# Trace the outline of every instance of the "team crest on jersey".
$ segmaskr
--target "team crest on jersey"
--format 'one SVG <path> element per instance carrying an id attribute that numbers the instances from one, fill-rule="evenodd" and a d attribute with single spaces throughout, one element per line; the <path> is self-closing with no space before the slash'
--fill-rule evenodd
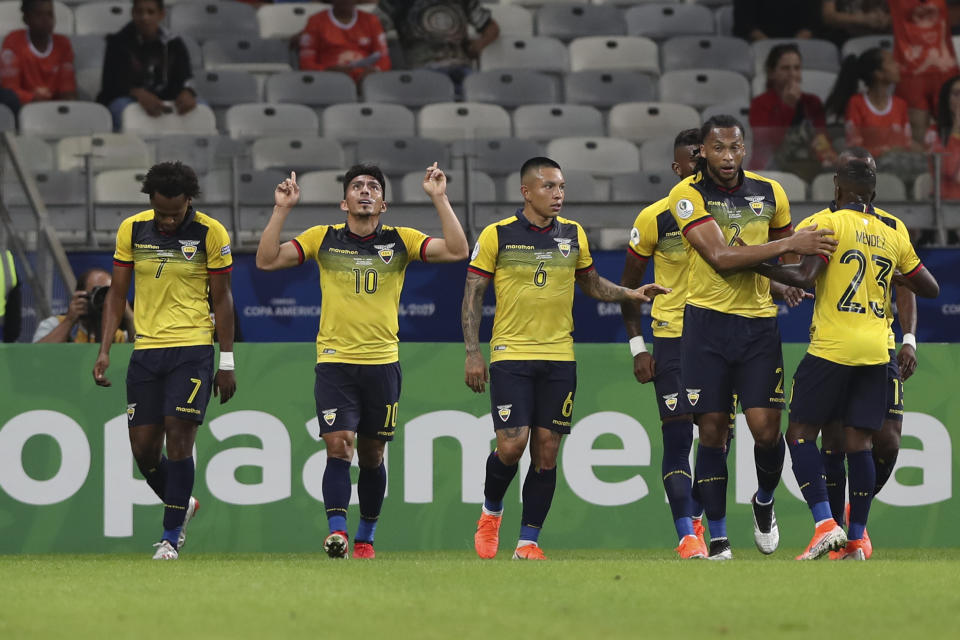
<path id="1" fill-rule="evenodd" d="M 686 393 L 688 400 L 691 406 L 695 406 L 699 400 L 700 396 L 701 389 L 693 389 L 687 388 Z"/>
<path id="2" fill-rule="evenodd" d="M 511 412 L 512 404 L 508 404 L 504 405 L 498 405 L 498 414 L 502 421 L 505 422 L 510 418 Z"/>
<path id="3" fill-rule="evenodd" d="M 128 421 L 132 421 L 134 417 L 135 413 L 136 403 L 128 403 L 126 412 L 128 417 Z"/>
<path id="4" fill-rule="evenodd" d="M 749 203 L 749 205 L 756 215 L 758 216 L 762 215 L 764 208 L 764 204 L 765 196 L 748 196 L 745 198 Z"/>
<path id="5" fill-rule="evenodd" d="M 571 249 L 571 244 L 569 239 L 563 238 L 554 238 L 554 241 L 558 244 L 558 248 L 562 256 L 565 258 L 569 256 Z"/>
<path id="6" fill-rule="evenodd" d="M 192 260 L 197 252 L 197 246 L 200 241 L 198 240 L 179 240 L 181 247 L 181 251 L 184 257 L 188 260 Z"/>
<path id="7" fill-rule="evenodd" d="M 669 410 L 673 411 L 676 409 L 678 402 L 678 393 L 673 393 L 662 396 L 665 404 L 665 405 Z"/>
<path id="8" fill-rule="evenodd" d="M 394 256 L 394 252 L 393 248 L 395 245 L 395 243 L 389 243 L 391 244 L 379 245 L 374 245 L 374 248 L 378 250 L 378 254 L 381 259 L 385 264 L 389 264 Z"/>
<path id="9" fill-rule="evenodd" d="M 328 426 L 332 426 L 336 420 L 337 413 L 337 409 L 330 409 L 322 410 L 322 416 L 324 420 Z"/>

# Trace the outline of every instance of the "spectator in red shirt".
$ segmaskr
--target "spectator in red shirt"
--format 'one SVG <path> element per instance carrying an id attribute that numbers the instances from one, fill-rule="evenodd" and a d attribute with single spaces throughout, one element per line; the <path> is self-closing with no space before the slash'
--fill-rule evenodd
<path id="1" fill-rule="evenodd" d="M 943 85 L 938 96 L 938 109 L 936 122 L 928 137 L 933 151 L 941 154 L 941 168 L 940 173 L 941 197 L 946 200 L 960 200 L 960 74 L 947 80 Z M 914 194 L 919 198 L 931 194 Z"/>
<path id="2" fill-rule="evenodd" d="M 73 53 L 70 41 L 66 36 L 53 33 L 55 22 L 53 0 L 23 0 L 21 7 L 26 28 L 13 31 L 4 38 L 0 55 L 0 85 L 16 93 L 21 106 L 35 101 L 52 100 L 72 100 L 76 98 L 76 85 L 73 62 Z"/>
<path id="3" fill-rule="evenodd" d="M 753 99 L 750 106 L 749 121 L 753 132 L 752 168 L 769 169 L 792 172 L 810 181 L 822 168 L 832 165 L 837 157 L 825 133 L 826 122 L 824 108 L 819 97 L 802 91 L 802 62 L 799 49 L 795 44 L 787 43 L 773 47 L 766 58 L 767 91 Z"/>
<path id="4" fill-rule="evenodd" d="M 312 16 L 299 39 L 299 58 L 301 70 L 317 70 L 340 71 L 348 74 L 358 83 L 366 75 L 372 72 L 390 70 L 391 64 L 385 33 L 378 18 L 370 13 L 356 10 L 355 0 L 332 0 L 332 6 Z"/>

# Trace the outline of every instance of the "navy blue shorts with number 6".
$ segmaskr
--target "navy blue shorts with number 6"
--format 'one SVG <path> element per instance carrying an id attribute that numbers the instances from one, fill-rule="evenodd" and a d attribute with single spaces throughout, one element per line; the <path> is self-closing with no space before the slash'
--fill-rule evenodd
<path id="1" fill-rule="evenodd" d="M 490 392 L 494 429 L 522 427 L 542 427 L 566 435 L 571 431 L 573 406 L 577 380 L 576 373 L 576 363 L 571 361 L 525 360 L 507 360 L 491 363 L 490 368 Z"/>

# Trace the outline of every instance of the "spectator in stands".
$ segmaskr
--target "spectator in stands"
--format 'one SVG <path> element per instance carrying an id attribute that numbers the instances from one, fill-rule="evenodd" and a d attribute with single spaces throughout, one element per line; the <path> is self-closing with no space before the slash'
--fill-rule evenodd
<path id="1" fill-rule="evenodd" d="M 751 42 L 769 38 L 794 38 L 805 39 L 813 37 L 814 31 L 819 27 L 820 7 L 820 0 L 778 0 L 774 2 L 767 0 L 734 0 L 734 34 Z"/>
<path id="2" fill-rule="evenodd" d="M 483 49 L 498 38 L 501 29 L 480 0 L 380 0 L 378 6 L 386 30 L 395 29 L 407 65 L 413 68 L 427 68 L 447 73 L 454 82 L 459 93 L 463 78 L 473 70 L 473 61 L 479 57 Z M 469 39 L 468 26 L 473 26 L 480 35 L 474 39 Z"/>
<path id="3" fill-rule="evenodd" d="M 0 87 L 0 103 L 10 109 L 15 114 L 19 113 L 20 104 L 15 92 L 6 88 Z"/>
<path id="4" fill-rule="evenodd" d="M 903 77 L 897 88 L 897 94 L 907 102 L 913 138 L 921 143 L 928 128 L 933 114 L 938 114 L 938 97 L 945 81 L 960 73 L 951 39 L 949 15 L 945 0 L 889 0 L 894 36 L 894 53 Z"/>
<path id="5" fill-rule="evenodd" d="M 20 335 L 22 324 L 22 283 L 18 280 L 13 254 L 8 250 L 0 248 L 0 334 L 4 343 L 16 342 Z"/>
<path id="6" fill-rule="evenodd" d="M 104 300 L 112 281 L 112 275 L 103 269 L 93 268 L 80 274 L 66 314 L 48 317 L 39 323 L 33 337 L 33 343 L 63 343 L 67 342 L 94 343 L 99 341 Z M 121 326 L 114 335 L 114 343 L 131 342 L 134 336 L 132 311 L 128 303 Z"/>
<path id="7" fill-rule="evenodd" d="M 27 28 L 13 31 L 4 38 L 0 55 L 0 85 L 15 93 L 21 106 L 35 101 L 76 99 L 76 83 L 73 64 L 74 56 L 69 37 L 53 33 L 55 22 L 53 0 L 22 0 L 21 7 L 24 22 Z"/>
<path id="8" fill-rule="evenodd" d="M 935 130 L 931 131 L 928 139 L 934 152 L 941 154 L 941 166 L 940 173 L 941 195 L 943 199 L 956 200 L 960 199 L 960 74 L 949 79 L 943 84 L 938 97 L 938 109 Z M 919 198 L 929 194 L 914 194 Z"/>
<path id="9" fill-rule="evenodd" d="M 356 10 L 355 0 L 332 0 L 332 6 L 312 15 L 299 39 L 299 61 L 301 70 L 320 70 L 339 71 L 349 74 L 358 84 L 363 77 L 372 72 L 389 70 L 391 65 L 386 36 L 378 18 L 371 13 Z"/>
<path id="10" fill-rule="evenodd" d="M 830 31 L 831 38 L 839 44 L 851 37 L 880 33 L 890 33 L 891 21 L 886 0 L 823 0 L 821 8 L 823 26 Z"/>
<path id="11" fill-rule="evenodd" d="M 753 134 L 752 168 L 769 169 L 792 172 L 809 181 L 824 169 L 834 164 L 836 155 L 825 132 L 826 125 L 824 108 L 819 97 L 802 91 L 802 62 L 799 49 L 795 44 L 787 43 L 773 47 L 766 58 L 767 91 L 753 99 L 750 106 L 749 120 Z"/>
<path id="12" fill-rule="evenodd" d="M 164 0 L 133 0 L 132 21 L 117 33 L 108 36 L 102 75 L 102 89 L 96 101 L 108 106 L 113 116 L 114 128 L 120 131 L 124 107 L 137 101 L 148 115 L 155 117 L 175 111 L 181 115 L 193 110 L 197 103 L 196 93 L 192 87 L 192 73 L 188 50 L 182 39 L 168 32 L 161 24 L 165 17 Z"/>

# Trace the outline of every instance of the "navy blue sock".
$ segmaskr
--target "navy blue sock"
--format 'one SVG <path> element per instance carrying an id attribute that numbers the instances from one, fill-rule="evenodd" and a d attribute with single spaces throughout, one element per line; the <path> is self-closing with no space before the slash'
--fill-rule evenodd
<path id="1" fill-rule="evenodd" d="M 876 472 L 871 451 L 860 451 L 847 454 L 849 469 L 849 486 L 850 520 L 848 527 L 848 539 L 853 540 L 862 539 L 864 530 L 867 522 L 870 506 L 876 483 Z"/>
<path id="2" fill-rule="evenodd" d="M 800 439 L 789 444 L 793 467 L 793 471 L 804 498 L 811 510 L 815 523 L 830 519 L 832 515 L 830 508 L 826 486 L 826 481 L 823 464 L 823 458 L 815 443 L 810 441 Z"/>
<path id="3" fill-rule="evenodd" d="M 506 465 L 501 461 L 498 453 L 495 449 L 488 457 L 486 465 L 486 472 L 484 490 L 484 509 L 495 514 L 503 511 L 503 498 L 518 469 L 518 464 Z"/>
<path id="4" fill-rule="evenodd" d="M 385 468 L 382 462 L 377 468 L 360 468 L 358 483 L 358 488 L 360 519 L 355 541 L 373 543 L 375 531 L 385 495 L 387 477 Z"/>
<path id="5" fill-rule="evenodd" d="M 897 461 L 898 452 L 894 452 L 892 455 L 888 455 L 884 458 L 877 457 L 875 450 L 873 456 L 876 472 L 876 483 L 874 495 L 879 493 L 892 475 Z"/>
<path id="6" fill-rule="evenodd" d="M 164 514 L 163 523 L 164 533 L 162 539 L 170 542 L 172 546 L 176 549 L 194 483 L 195 473 L 194 457 L 190 457 L 176 461 L 167 461 L 166 468 L 166 483 L 164 491 Z"/>
<path id="7" fill-rule="evenodd" d="M 755 444 L 754 451 L 755 464 L 758 481 L 757 501 L 764 504 L 768 504 L 773 500 L 775 491 L 780 481 L 786 449 L 784 438 L 781 433 L 778 438 L 777 443 L 771 447 L 761 447 Z"/>
<path id="8" fill-rule="evenodd" d="M 147 483 L 160 499 L 163 501 L 166 489 L 166 480 L 167 472 L 166 468 L 168 463 L 166 456 L 161 455 L 160 462 L 156 465 L 151 467 L 141 464 L 138 459 L 137 466 Z"/>
<path id="9" fill-rule="evenodd" d="M 698 447 L 696 462 L 696 475 L 700 494 L 708 524 L 711 538 L 719 538 L 726 537 L 726 495 L 728 479 L 726 460 L 726 454 L 723 448 L 708 447 L 701 444 Z"/>
<path id="10" fill-rule="evenodd" d="M 823 458 L 826 481 L 826 487 L 832 515 L 839 525 L 845 526 L 846 484 L 846 478 L 845 455 L 842 451 L 822 449 L 821 453 Z"/>
<path id="11" fill-rule="evenodd" d="M 322 490 L 330 534 L 336 531 L 346 531 L 347 527 L 346 520 L 351 493 L 350 471 L 351 463 L 345 460 L 328 456 L 322 482 Z"/>
<path id="12" fill-rule="evenodd" d="M 523 504 L 521 524 L 520 540 L 537 541 L 550 508 L 556 487 L 557 472 L 556 468 L 537 470 L 531 465 L 528 471 L 522 490 Z"/>
<path id="13" fill-rule="evenodd" d="M 700 497 L 700 490 L 696 475 L 694 476 L 691 488 L 691 506 L 690 511 L 693 517 L 699 517 L 703 515 L 703 506 Z"/>
<path id="14" fill-rule="evenodd" d="M 672 421 L 663 424 L 662 429 L 664 448 L 661 468 L 663 483 L 679 538 L 693 534 L 691 518 L 694 514 L 691 502 L 692 477 L 688 459 L 693 437 L 692 431 L 693 427 L 692 422 Z"/>

